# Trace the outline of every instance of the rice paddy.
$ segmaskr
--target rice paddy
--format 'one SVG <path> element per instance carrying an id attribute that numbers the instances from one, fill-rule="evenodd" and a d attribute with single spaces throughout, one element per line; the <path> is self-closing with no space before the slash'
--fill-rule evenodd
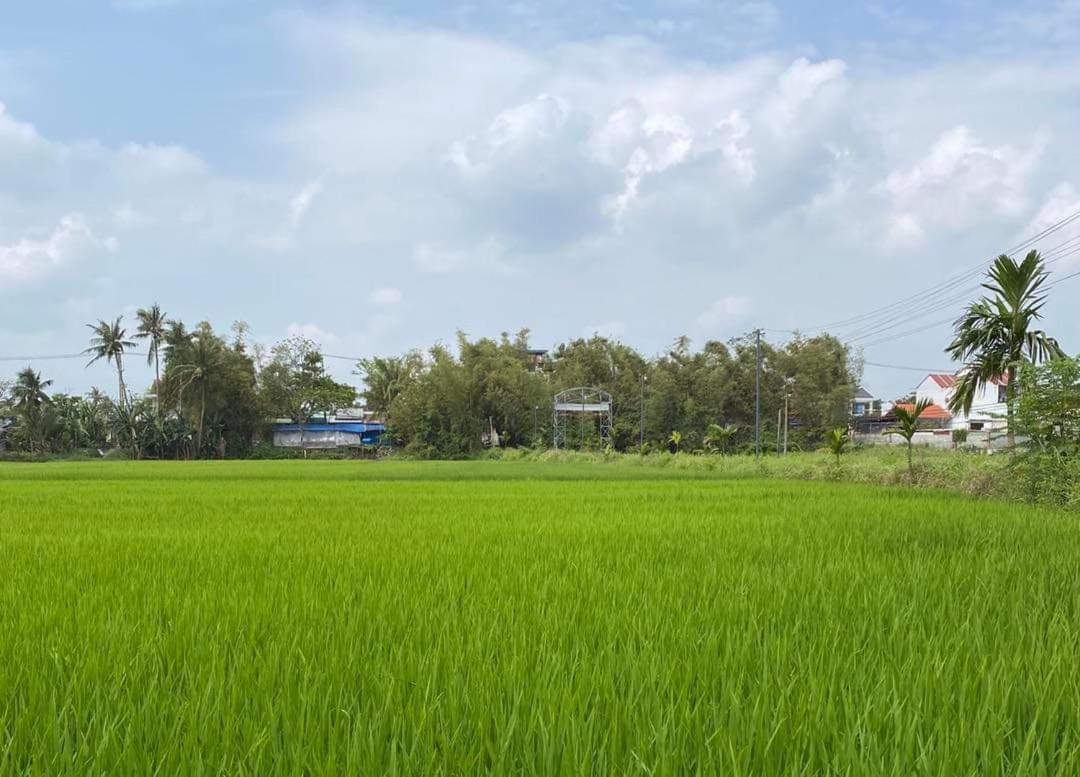
<path id="1" fill-rule="evenodd" d="M 396 774 L 1063 775 L 1080 773 L 1080 532 L 1075 516 L 949 495 L 847 484 L 713 479 L 702 473 L 530 463 L 292 462 L 0 464 L 0 774 L 200 774 L 277 775 Z"/>

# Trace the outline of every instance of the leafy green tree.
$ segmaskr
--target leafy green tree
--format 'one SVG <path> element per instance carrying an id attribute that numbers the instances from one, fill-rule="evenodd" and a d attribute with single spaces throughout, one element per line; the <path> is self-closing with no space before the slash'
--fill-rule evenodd
<path id="1" fill-rule="evenodd" d="M 351 386 L 336 381 L 326 372 L 323 357 L 317 345 L 309 339 L 297 336 L 280 342 L 273 348 L 270 360 L 259 375 L 259 386 L 262 398 L 269 411 L 291 419 L 300 426 L 301 448 L 304 440 L 304 428 L 314 414 L 329 414 L 338 408 L 350 406 L 356 400 L 356 390 Z"/>
<path id="2" fill-rule="evenodd" d="M 1031 448 L 1046 451 L 1065 451 L 1070 454 L 1080 454 L 1080 359 L 1060 358 L 1041 365 L 1024 364 L 1019 371 L 1019 393 L 1016 416 L 1018 430 L 1027 437 Z"/>
<path id="3" fill-rule="evenodd" d="M 825 435 L 825 441 L 827 448 L 831 454 L 835 456 L 836 464 L 839 467 L 842 455 L 846 452 L 850 441 L 850 437 L 848 431 L 845 427 L 835 427 L 827 431 Z"/>
<path id="4" fill-rule="evenodd" d="M 990 294 L 973 303 L 955 323 L 955 337 L 945 351 L 955 360 L 964 362 L 965 366 L 949 404 L 951 412 L 969 415 L 975 396 L 983 386 L 1006 375 L 1006 390 L 1009 446 L 1015 446 L 1015 425 L 1013 419 L 1017 394 L 1017 371 L 1022 363 L 1038 363 L 1063 356 L 1063 351 L 1056 340 L 1032 325 L 1041 319 L 1046 297 L 1043 287 L 1049 276 L 1039 253 L 1032 249 L 1020 263 L 1006 255 L 999 256 L 988 273 L 988 281 L 982 285 Z"/>
<path id="5" fill-rule="evenodd" d="M 161 380 L 160 361 L 160 350 L 165 341 L 167 330 L 167 323 L 166 316 L 158 304 L 154 303 L 150 308 L 140 308 L 136 313 L 138 324 L 135 338 L 146 340 L 148 344 L 147 359 L 147 365 L 153 364 L 155 368 L 155 380 L 154 395 L 155 413 L 160 413 L 160 401 L 159 397 Z"/>
<path id="6" fill-rule="evenodd" d="M 121 325 L 122 317 L 118 317 L 110 323 L 100 319 L 97 324 L 87 324 L 92 332 L 89 347 L 83 352 L 93 357 L 87 365 L 91 365 L 99 360 L 103 359 L 114 364 L 117 372 L 119 389 L 119 400 L 121 404 L 128 404 L 127 388 L 124 380 L 123 363 L 123 356 L 126 350 L 134 347 L 135 343 L 126 339 L 127 335 L 126 331 Z"/>
<path id="7" fill-rule="evenodd" d="M 919 418 L 932 403 L 929 399 L 924 398 L 915 403 L 910 410 L 902 405 L 895 405 L 892 412 L 897 418 L 898 426 L 893 429 L 886 430 L 885 434 L 897 434 L 906 441 L 908 467 L 910 480 L 914 481 L 915 474 L 913 460 L 913 441 L 918 429 Z"/>

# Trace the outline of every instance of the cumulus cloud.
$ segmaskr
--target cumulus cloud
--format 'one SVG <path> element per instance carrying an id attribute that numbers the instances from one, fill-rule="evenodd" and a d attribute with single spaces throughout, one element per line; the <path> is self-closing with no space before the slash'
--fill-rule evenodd
<path id="1" fill-rule="evenodd" d="M 87 254 L 97 251 L 116 251 L 117 241 L 112 237 L 99 238 L 92 230 L 83 214 L 73 213 L 63 217 L 49 235 L 41 238 L 25 237 L 9 244 L 0 244 L 0 278 L 11 283 L 38 279 Z"/>
<path id="2" fill-rule="evenodd" d="M 1024 238 L 1040 233 L 1054 225 L 1073 217 L 1072 221 L 1056 231 L 1044 241 L 1043 252 L 1058 264 L 1057 270 L 1073 269 L 1080 266 L 1080 221 L 1074 217 L 1080 210 L 1080 192 L 1069 182 L 1062 182 L 1053 188 L 1035 215 L 1022 232 Z"/>
<path id="3" fill-rule="evenodd" d="M 959 230 L 989 213 L 999 216 L 1018 217 L 1027 205 L 1029 180 L 1046 143 L 1045 138 L 1037 138 L 1024 148 L 1007 145 L 991 146 L 983 142 L 966 126 L 957 126 L 941 135 L 925 156 L 908 169 L 892 171 L 880 186 L 894 209 L 889 238 L 904 243 L 920 239 L 929 223 Z"/>

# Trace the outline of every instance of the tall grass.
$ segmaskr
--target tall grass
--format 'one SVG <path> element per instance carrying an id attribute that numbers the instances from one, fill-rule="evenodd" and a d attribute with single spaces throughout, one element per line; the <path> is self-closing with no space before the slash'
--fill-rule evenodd
<path id="1" fill-rule="evenodd" d="M 679 470 L 496 462 L 436 465 L 344 462 L 63 464 L 0 467 L 0 774 L 362 774 L 591 773 L 811 775 L 1080 774 L 1080 533 L 1070 516 L 943 494 L 835 483 L 700 479 Z"/>

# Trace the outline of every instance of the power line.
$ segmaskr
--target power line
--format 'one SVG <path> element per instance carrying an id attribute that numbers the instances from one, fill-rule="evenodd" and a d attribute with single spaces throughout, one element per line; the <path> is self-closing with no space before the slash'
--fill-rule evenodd
<path id="1" fill-rule="evenodd" d="M 981 274 L 996 256 L 968 269 L 955 276 L 901 300 L 862 314 L 831 322 L 819 326 L 807 328 L 802 331 L 823 331 L 833 328 L 842 328 L 869 323 L 883 316 L 887 317 L 908 312 L 903 308 L 911 303 L 925 304 L 928 297 L 933 297 L 950 291 Z M 1080 218 L 1080 209 L 1011 248 L 1005 253 L 1011 256 L 1031 246 L 1046 237 L 1059 231 Z"/>
<path id="2" fill-rule="evenodd" d="M 951 368 L 945 369 L 908 366 L 886 364 L 867 361 L 863 361 L 864 365 L 878 368 L 911 371 L 927 374 L 952 374 L 955 370 Z"/>

